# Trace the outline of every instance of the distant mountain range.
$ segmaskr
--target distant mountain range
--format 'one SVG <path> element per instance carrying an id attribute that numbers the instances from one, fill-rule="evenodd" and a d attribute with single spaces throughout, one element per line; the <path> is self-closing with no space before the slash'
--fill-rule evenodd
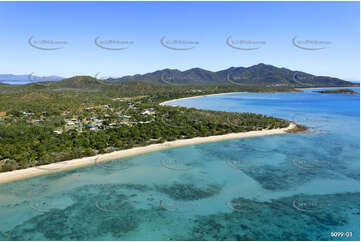
<path id="1" fill-rule="evenodd" d="M 223 70 L 215 72 L 210 71 L 199 68 L 195 68 L 184 71 L 180 71 L 176 69 L 165 69 L 142 75 L 126 76 L 119 78 L 113 78 L 107 79 L 107 81 L 116 82 L 137 81 L 161 84 L 223 84 L 230 83 L 240 85 L 259 85 L 257 84 L 272 86 L 286 86 L 309 87 L 313 87 L 317 86 L 321 87 L 332 86 L 352 86 L 356 84 L 354 83 L 336 78 L 324 76 L 316 76 L 300 71 L 293 71 L 285 68 L 281 68 L 261 63 L 256 65 L 248 67 L 233 67 Z"/>
<path id="2" fill-rule="evenodd" d="M 62 80 L 55 86 L 64 87 L 80 87 L 85 85 L 94 86 L 103 85 L 110 82 L 144 82 L 152 84 L 184 85 L 189 84 L 198 85 L 223 84 L 246 85 L 282 86 L 295 87 L 340 87 L 359 86 L 359 84 L 332 77 L 322 76 L 317 76 L 303 72 L 286 69 L 260 63 L 249 67 L 231 67 L 227 69 L 215 72 L 199 68 L 193 68 L 185 71 L 181 71 L 176 69 L 165 69 L 141 75 L 126 76 L 118 78 L 111 78 L 104 80 L 100 80 L 89 76 L 81 81 L 76 77 L 64 79 L 57 76 L 40 77 L 29 75 L 0 75 L 0 82 L 15 84 L 21 82 L 38 82 L 57 81 Z M 84 81 L 87 83 L 78 83 Z"/>
<path id="3" fill-rule="evenodd" d="M 54 81 L 58 81 L 64 79 L 63 77 L 55 76 L 47 76 L 43 77 L 37 76 L 31 74 L 23 75 L 4 74 L 0 74 L 0 83 L 15 84 L 27 84 L 33 82 L 39 82 Z"/>

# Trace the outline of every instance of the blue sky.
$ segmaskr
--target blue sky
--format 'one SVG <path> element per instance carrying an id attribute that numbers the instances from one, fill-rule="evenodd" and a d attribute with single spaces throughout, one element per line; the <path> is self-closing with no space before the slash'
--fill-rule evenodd
<path id="1" fill-rule="evenodd" d="M 360 70 L 360 15 L 358 2 L 233 2 L 224 3 L 210 2 L 65 2 L 61 3 L 55 2 L 1 2 L 0 7 L 0 28 L 3 33 L 0 39 L 0 74 L 13 74 L 58 75 L 66 77 L 77 75 L 93 75 L 100 73 L 105 76 L 120 76 L 132 74 L 141 74 L 167 68 L 184 70 L 196 67 L 216 71 L 234 66 L 251 66 L 260 62 L 286 68 L 308 72 L 312 74 L 332 76 L 353 81 L 359 80 Z M 94 43 L 96 36 L 100 40 L 132 41 L 128 49 L 122 50 L 109 50 L 97 47 Z M 161 45 L 160 40 L 163 36 L 167 40 L 177 40 L 197 42 L 192 50 L 172 50 Z M 230 35 L 232 40 L 262 41 L 257 50 L 238 50 L 227 45 L 226 40 Z M 67 42 L 59 45 L 35 44 L 39 46 L 64 46 L 57 50 L 42 50 L 29 46 L 29 37 L 33 37 L 31 41 L 49 40 Z M 297 41 L 306 40 L 327 41 L 311 47 L 328 47 L 320 50 L 306 50 L 291 44 L 295 36 Z M 118 47 L 121 45 L 111 44 L 106 47 Z"/>

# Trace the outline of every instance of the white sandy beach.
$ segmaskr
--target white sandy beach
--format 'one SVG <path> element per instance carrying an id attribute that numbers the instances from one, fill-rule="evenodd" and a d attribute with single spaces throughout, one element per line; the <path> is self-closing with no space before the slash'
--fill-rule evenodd
<path id="1" fill-rule="evenodd" d="M 212 96 L 220 95 L 233 94 L 246 93 L 248 92 L 229 92 L 227 93 L 222 93 L 214 94 L 202 95 L 187 97 L 177 99 L 169 100 L 158 104 L 162 106 L 169 104 L 167 103 L 170 103 L 176 101 L 188 99 L 203 97 Z M 176 105 L 169 105 L 172 106 L 178 106 Z"/>
<path id="2" fill-rule="evenodd" d="M 297 126 L 292 122 L 289 127 L 280 129 L 265 130 L 236 133 L 205 137 L 200 137 L 189 139 L 179 140 L 146 146 L 133 148 L 90 157 L 86 157 L 67 161 L 59 162 L 41 166 L 7 172 L 0 173 L 0 183 L 9 182 L 31 177 L 72 169 L 97 163 L 140 154 L 182 146 L 198 144 L 208 142 L 212 142 L 224 140 L 270 135 L 283 134 Z"/>
<path id="3" fill-rule="evenodd" d="M 212 96 L 222 95 L 231 94 L 248 93 L 250 92 L 228 92 L 226 93 L 209 94 L 203 95 L 199 95 L 195 96 L 187 97 L 176 99 L 174 99 L 162 102 L 163 103 L 159 103 L 159 105 L 164 106 L 164 105 L 168 105 L 168 103 L 170 103 L 176 101 L 188 99 L 203 97 Z M 179 106 L 177 105 L 171 105 L 173 104 L 169 105 L 169 106 Z M 286 93 L 290 93 L 292 92 L 288 92 Z M 259 93 L 261 93 L 260 91 Z"/>
<path id="4" fill-rule="evenodd" d="M 246 92 L 229 92 L 225 93 L 212 94 L 204 95 L 199 95 L 195 96 L 187 97 L 176 99 L 165 101 L 158 104 L 162 106 L 167 105 L 172 102 L 182 100 L 195 98 L 211 96 L 222 95 L 231 94 L 248 93 Z M 296 88 L 299 89 L 325 89 L 342 88 L 361 88 L 356 86 L 354 87 L 327 87 L 309 88 Z M 177 105 L 168 105 L 171 106 L 179 106 Z M 288 93 L 290 93 L 289 91 Z"/>

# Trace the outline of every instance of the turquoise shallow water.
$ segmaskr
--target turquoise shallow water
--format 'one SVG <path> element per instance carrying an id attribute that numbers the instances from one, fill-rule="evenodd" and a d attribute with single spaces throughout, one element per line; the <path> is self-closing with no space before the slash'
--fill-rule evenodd
<path id="1" fill-rule="evenodd" d="M 171 104 L 207 109 L 238 112 L 255 112 L 293 120 L 311 127 L 306 133 L 290 134 L 240 139 L 175 148 L 107 162 L 73 170 L 0 185 L 0 240 L 359 240 L 360 175 L 360 130 L 359 95 L 338 95 L 313 93 L 308 88 L 305 93 L 288 93 L 260 94 L 242 93 L 203 97 L 175 101 Z M 330 232 L 344 232 L 338 237 L 332 237 Z"/>

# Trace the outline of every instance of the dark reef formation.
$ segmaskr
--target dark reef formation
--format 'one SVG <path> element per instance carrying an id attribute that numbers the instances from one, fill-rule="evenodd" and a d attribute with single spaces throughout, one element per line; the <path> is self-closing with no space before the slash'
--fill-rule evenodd
<path id="1" fill-rule="evenodd" d="M 185 201 L 190 200 L 197 200 L 210 197 L 215 195 L 219 193 L 221 189 L 222 188 L 218 185 L 214 184 L 208 184 L 206 188 L 201 188 L 196 186 L 192 184 L 187 184 L 173 183 L 172 185 L 168 186 L 161 186 L 155 185 L 155 188 L 160 192 L 166 194 L 170 197 L 175 200 L 181 200 Z"/>
<path id="2" fill-rule="evenodd" d="M 65 208 L 54 208 L 46 212 L 42 212 L 8 231 L 0 231 L 0 240 L 132 240 L 145 227 L 151 228 L 161 231 L 161 237 L 152 238 L 153 234 L 149 234 L 149 239 L 172 240 L 331 240 L 330 231 L 338 231 L 341 226 L 347 225 L 352 221 L 359 221 L 360 193 L 346 193 L 330 195 L 296 195 L 263 202 L 237 197 L 229 201 L 224 201 L 224 205 L 228 212 L 221 212 L 205 215 L 174 213 L 166 210 L 161 207 L 158 200 L 151 196 L 167 195 L 176 200 L 199 200 L 219 193 L 220 187 L 213 185 L 208 185 L 204 188 L 197 187 L 187 184 L 174 183 L 170 186 L 154 186 L 139 184 L 109 184 L 87 185 L 79 187 L 64 195 L 72 198 L 73 203 Z M 357 235 L 355 230 L 355 236 L 349 239 L 356 240 Z"/>
<path id="3" fill-rule="evenodd" d="M 273 200 L 270 202 L 258 202 L 241 198 L 234 199 L 230 204 L 235 204 L 235 209 L 230 209 L 231 213 L 221 213 L 197 217 L 190 237 L 182 239 L 189 240 L 280 240 L 335 240 L 330 235 L 330 231 L 336 231 L 339 226 L 347 225 L 352 216 L 359 221 L 359 193 L 342 193 L 344 194 L 326 195 L 300 195 Z M 355 236 L 346 240 L 359 240 Z"/>

